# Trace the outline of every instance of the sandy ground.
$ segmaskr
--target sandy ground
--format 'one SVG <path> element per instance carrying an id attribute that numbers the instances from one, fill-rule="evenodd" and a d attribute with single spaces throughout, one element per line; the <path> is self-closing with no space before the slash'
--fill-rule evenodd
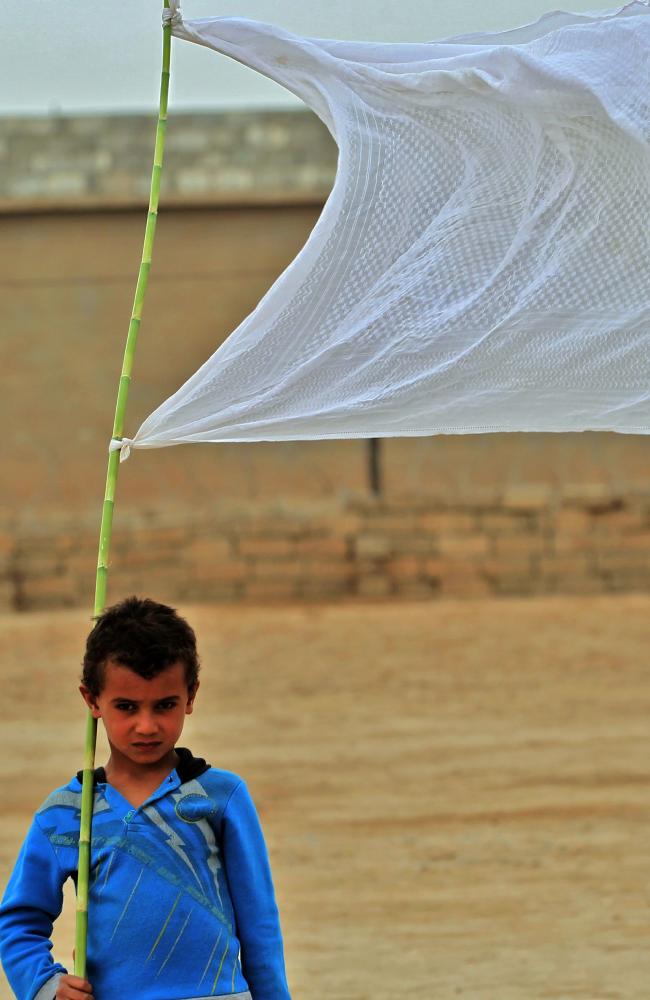
<path id="1" fill-rule="evenodd" d="M 295 1000 L 393 1000 L 398 997 L 487 1000 L 648 1000 L 650 978 L 650 776 L 648 652 L 650 595 L 625 597 L 266 609 L 183 607 L 200 637 L 205 671 L 196 713 L 188 722 L 186 743 L 213 763 L 244 774 L 256 799 L 268 840 L 285 937 L 288 970 Z M 66 781 L 80 764 L 83 720 L 75 685 L 88 614 L 78 612 L 6 617 L 0 620 L 3 721 L 1 873 L 6 876 L 32 811 L 51 788 Z M 69 907 L 56 926 L 55 952 L 65 962 L 70 956 L 73 916 Z M 12 996 L 3 980 L 0 999 Z"/>

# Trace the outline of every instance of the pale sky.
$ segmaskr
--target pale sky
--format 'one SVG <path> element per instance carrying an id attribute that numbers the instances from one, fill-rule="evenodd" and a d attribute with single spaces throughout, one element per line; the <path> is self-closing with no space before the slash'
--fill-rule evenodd
<path id="1" fill-rule="evenodd" d="M 69 113 L 153 110 L 157 105 L 159 86 L 162 0 L 4 0 L 0 5 L 0 115 L 34 113 Z M 502 30 L 531 22 L 558 5 L 549 0 L 491 0 L 490 4 L 469 0 L 294 0 L 185 0 L 182 6 L 184 17 L 238 16 L 275 23 L 297 34 L 321 37 L 393 41 L 425 41 L 468 32 Z M 276 84 L 203 47 L 173 40 L 171 107 L 181 110 L 244 106 L 293 107 L 299 102 Z M 593 2 L 574 0 L 564 8 L 581 13 L 595 9 Z"/>

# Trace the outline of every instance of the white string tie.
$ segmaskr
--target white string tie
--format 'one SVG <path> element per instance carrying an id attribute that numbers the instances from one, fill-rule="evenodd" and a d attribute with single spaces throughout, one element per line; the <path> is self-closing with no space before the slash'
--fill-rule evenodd
<path id="1" fill-rule="evenodd" d="M 170 0 L 170 8 L 163 8 L 162 15 L 162 20 L 163 26 L 169 25 L 174 26 L 182 23 L 182 14 L 179 5 L 178 0 Z"/>
<path id="2" fill-rule="evenodd" d="M 117 439 L 113 438 L 110 442 L 109 447 L 109 453 L 120 450 L 120 462 L 126 461 L 128 459 L 131 452 L 131 447 L 133 443 L 133 439 L 127 438 Z"/>

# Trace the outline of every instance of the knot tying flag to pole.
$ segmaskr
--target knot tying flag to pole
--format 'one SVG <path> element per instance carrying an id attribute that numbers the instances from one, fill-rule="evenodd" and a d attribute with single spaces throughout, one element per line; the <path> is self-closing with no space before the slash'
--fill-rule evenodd
<path id="1" fill-rule="evenodd" d="M 162 21 L 163 27 L 168 25 L 175 26 L 182 24 L 182 15 L 178 0 L 169 0 L 170 8 L 164 8 L 162 12 Z"/>
<path id="2" fill-rule="evenodd" d="M 109 446 L 109 454 L 119 450 L 120 453 L 120 462 L 127 460 L 129 456 L 133 442 L 131 438 L 122 438 L 120 439 L 111 439 Z"/>

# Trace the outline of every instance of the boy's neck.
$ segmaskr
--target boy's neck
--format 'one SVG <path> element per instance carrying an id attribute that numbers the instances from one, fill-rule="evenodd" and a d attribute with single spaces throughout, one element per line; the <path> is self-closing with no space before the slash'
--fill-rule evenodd
<path id="1" fill-rule="evenodd" d="M 177 765 L 179 760 L 178 754 L 173 749 L 162 758 L 154 763 L 148 764 L 135 762 L 116 751 L 112 749 L 109 759 L 104 768 L 107 782 L 121 790 L 129 789 L 135 792 L 138 799 L 143 794 L 142 802 L 152 792 Z"/>

